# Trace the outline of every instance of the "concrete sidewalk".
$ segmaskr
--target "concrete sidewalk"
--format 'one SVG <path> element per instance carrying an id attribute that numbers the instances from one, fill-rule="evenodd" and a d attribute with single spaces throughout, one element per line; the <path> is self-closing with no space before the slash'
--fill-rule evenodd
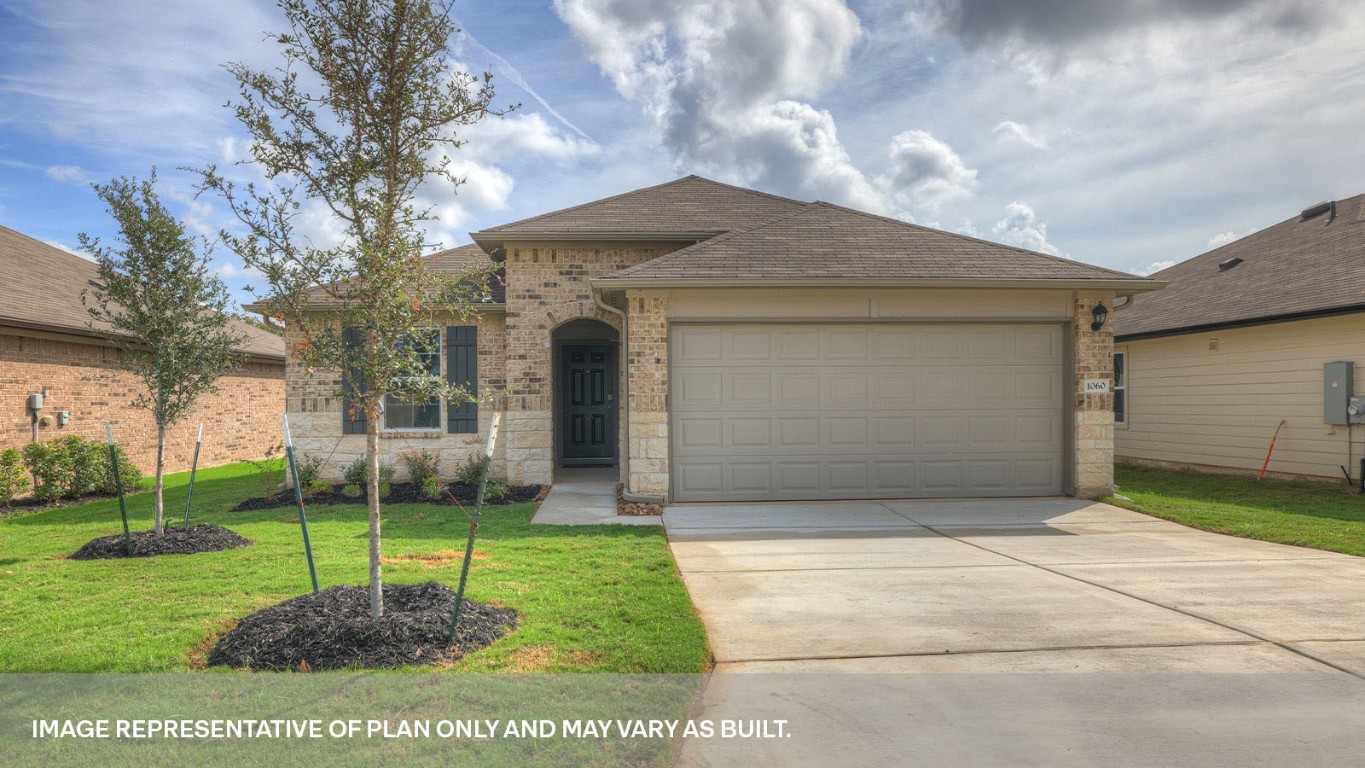
<path id="1" fill-rule="evenodd" d="M 672 506 L 663 515 L 670 543 L 694 603 L 704 620 L 717 664 L 704 709 L 707 717 L 791 717 L 797 724 L 840 723 L 839 734 L 791 744 L 740 742 L 688 751 L 692 764 L 880 764 L 859 755 L 933 754 L 935 765 L 1317 765 L 1365 746 L 1355 723 L 1365 712 L 1365 559 L 1206 533 L 1106 505 L 1072 499 L 980 500 Z M 1042 736 L 1021 734 L 1012 720 L 1049 728 Z M 962 761 L 941 750 L 949 743 L 961 748 Z"/>
<path id="2" fill-rule="evenodd" d="M 531 521 L 535 524 L 560 525 L 661 525 L 661 516 L 622 516 L 617 514 L 616 503 L 617 470 L 613 467 L 556 470 L 554 483 Z"/>

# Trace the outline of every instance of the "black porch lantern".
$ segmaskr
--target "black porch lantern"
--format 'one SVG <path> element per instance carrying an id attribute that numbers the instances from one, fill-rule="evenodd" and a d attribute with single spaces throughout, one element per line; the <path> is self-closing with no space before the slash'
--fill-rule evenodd
<path id="1" fill-rule="evenodd" d="M 1098 332 L 1104 326 L 1109 310 L 1102 302 L 1093 306 L 1092 313 L 1094 319 L 1090 327 L 1092 331 Z"/>

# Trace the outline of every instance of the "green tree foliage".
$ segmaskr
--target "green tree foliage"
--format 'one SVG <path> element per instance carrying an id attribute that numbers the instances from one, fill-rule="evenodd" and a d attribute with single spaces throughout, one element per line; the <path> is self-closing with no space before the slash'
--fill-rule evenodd
<path id="1" fill-rule="evenodd" d="M 161 202 L 155 191 L 156 169 L 146 181 L 121 176 L 105 185 L 92 185 L 118 226 L 117 244 L 109 248 L 82 232 L 79 237 L 82 248 L 95 256 L 99 270 L 99 285 L 81 294 L 93 329 L 113 332 L 112 338 L 119 347 L 118 366 L 136 375 L 144 385 L 131 405 L 150 411 L 157 426 L 157 452 L 153 501 L 156 536 L 164 535 L 163 481 L 167 430 L 192 409 L 198 398 L 216 390 L 218 380 L 227 372 L 240 366 L 244 360 L 235 350 L 246 340 L 228 326 L 229 295 L 223 283 L 209 270 L 209 243 L 187 235 L 184 227 Z"/>
<path id="2" fill-rule="evenodd" d="M 257 307 L 290 329 L 292 359 L 307 369 L 339 370 L 354 392 L 352 417 L 366 417 L 371 613 L 382 616 L 378 434 L 385 397 L 469 401 L 469 393 L 427 372 L 424 343 L 406 343 L 411 329 L 469 315 L 471 304 L 486 300 L 486 280 L 477 274 L 453 275 L 435 270 L 423 256 L 431 251 L 420 226 L 433 215 L 416 201 L 417 191 L 428 182 L 456 187 L 463 181 L 450 170 L 451 154 L 463 144 L 456 131 L 493 113 L 491 74 L 476 76 L 455 69 L 446 52 L 455 31 L 448 2 L 425 0 L 278 0 L 290 27 L 276 36 L 284 64 L 273 71 L 255 71 L 238 62 L 226 66 L 239 85 L 239 98 L 230 106 L 252 137 L 252 163 L 267 182 L 238 186 L 212 167 L 202 172 L 202 188 L 221 195 L 242 225 L 238 232 L 223 232 L 224 241 L 250 266 L 264 274 L 270 290 Z M 297 228 L 306 206 L 325 208 L 344 237 L 333 247 L 322 247 Z M 341 329 L 355 328 L 363 343 L 348 351 Z M 323 301 L 335 310 L 323 316 L 312 310 Z"/>

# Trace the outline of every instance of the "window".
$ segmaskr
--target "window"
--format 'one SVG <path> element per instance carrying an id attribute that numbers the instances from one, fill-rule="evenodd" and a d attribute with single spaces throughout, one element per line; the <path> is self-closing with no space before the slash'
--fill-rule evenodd
<path id="1" fill-rule="evenodd" d="M 385 399 L 383 425 L 386 430 L 439 430 L 441 426 L 440 420 L 441 402 L 439 397 L 415 401 L 405 398 L 401 395 L 387 395 Z M 415 346 L 425 365 L 426 372 L 433 378 L 439 378 L 441 374 L 440 343 L 440 331 L 433 329 L 415 329 L 403 343 Z M 402 381 L 394 381 L 401 386 Z"/>
<path id="2" fill-rule="evenodd" d="M 1113 357 L 1114 377 L 1113 395 L 1114 409 L 1114 423 L 1121 425 L 1126 424 L 1126 352 L 1116 352 Z"/>

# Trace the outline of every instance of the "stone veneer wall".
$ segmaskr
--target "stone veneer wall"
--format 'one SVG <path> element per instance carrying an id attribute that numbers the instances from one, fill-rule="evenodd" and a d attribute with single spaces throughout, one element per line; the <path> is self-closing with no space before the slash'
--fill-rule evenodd
<path id="1" fill-rule="evenodd" d="M 149 412 L 130 406 L 143 387 L 139 378 L 113 367 L 120 352 L 114 347 L 79 340 L 0 334 L 0 448 L 19 448 L 32 440 L 32 421 L 26 404 L 29 394 L 48 390 L 43 415 L 53 422 L 40 430 L 41 441 L 74 435 L 104 443 L 106 421 L 111 422 L 116 439 L 145 474 L 151 474 L 155 467 L 156 426 Z M 239 370 L 220 379 L 218 393 L 202 397 L 195 409 L 168 431 L 167 471 L 189 470 L 198 424 L 203 421 L 206 429 L 199 465 L 208 466 L 261 457 L 279 432 L 279 413 L 284 401 L 284 363 L 249 362 Z M 66 426 L 57 425 L 57 412 L 68 411 L 72 418 Z"/>
<path id="2" fill-rule="evenodd" d="M 661 291 L 633 290 L 627 293 L 629 344 L 629 424 L 628 449 L 630 453 L 628 491 L 635 494 L 666 497 L 669 491 L 669 443 L 667 401 L 668 395 L 668 294 Z"/>
<path id="3" fill-rule="evenodd" d="M 610 247 L 597 247 L 571 242 L 510 242 L 506 244 L 507 358 L 507 412 L 505 419 L 507 474 L 513 484 L 543 484 L 551 482 L 555 465 L 553 331 L 568 321 L 585 318 L 601 321 L 620 332 L 620 317 L 595 305 L 589 280 L 659 257 L 688 243 L 614 244 Z M 626 425 L 624 402 L 617 424 Z"/>
<path id="4" fill-rule="evenodd" d="M 1077 292 L 1074 304 L 1074 336 L 1073 343 L 1075 408 L 1074 413 L 1074 467 L 1075 496 L 1083 498 L 1103 498 L 1113 491 L 1113 458 L 1114 452 L 1113 393 L 1089 394 L 1084 393 L 1084 379 L 1106 379 L 1113 385 L 1113 292 Z M 1111 310 L 1108 319 L 1099 332 L 1091 331 L 1093 306 L 1101 302 Z"/>
<path id="5" fill-rule="evenodd" d="M 486 442 L 493 412 L 505 408 L 505 368 L 506 332 L 502 314 L 487 313 L 478 316 L 474 322 L 478 329 L 478 367 L 480 394 L 479 433 L 417 432 L 380 432 L 381 460 L 394 465 L 400 479 L 405 478 L 405 469 L 398 460 L 399 454 L 415 450 L 435 450 L 441 455 L 442 476 L 452 480 L 459 465 L 482 450 Z M 341 377 L 339 371 L 317 371 L 310 373 L 291 363 L 286 376 L 286 404 L 296 449 L 302 454 L 321 456 L 327 460 L 322 470 L 324 479 L 338 480 L 347 466 L 365 454 L 365 435 L 342 435 Z M 495 451 L 492 473 L 494 477 L 505 477 L 504 457 L 506 441 L 501 437 Z M 445 326 L 468 324 L 460 321 L 439 322 L 442 332 L 442 373 L 444 377 L 447 363 L 444 353 Z M 279 429 L 277 413 L 276 425 L 267 432 L 278 442 Z M 299 338 L 286 334 L 287 348 L 292 348 Z"/>

